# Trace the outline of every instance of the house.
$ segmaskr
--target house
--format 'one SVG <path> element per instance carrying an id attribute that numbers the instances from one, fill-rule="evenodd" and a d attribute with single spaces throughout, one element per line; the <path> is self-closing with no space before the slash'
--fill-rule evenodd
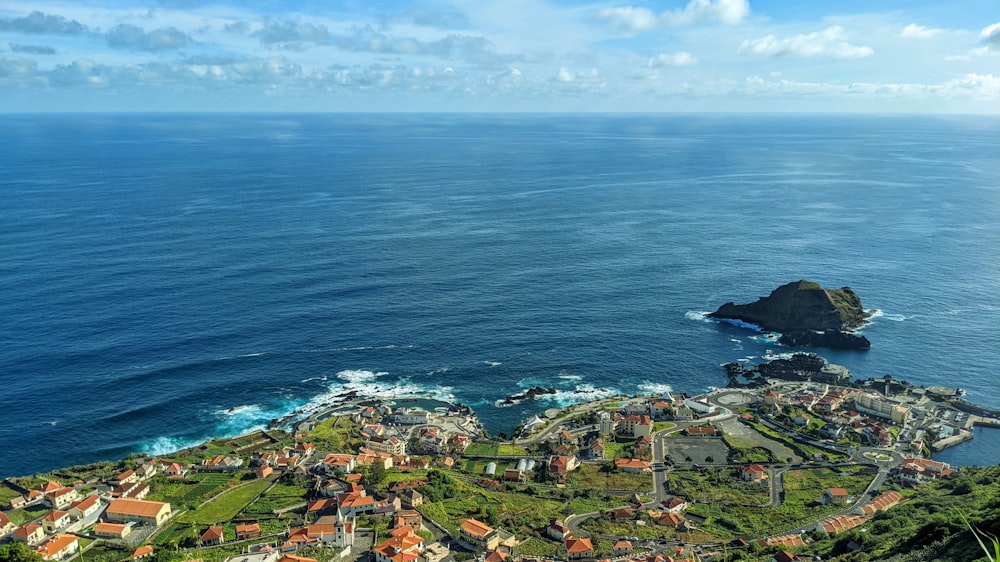
<path id="1" fill-rule="evenodd" d="M 662 514 L 656 519 L 656 523 L 663 526 L 668 526 L 676 529 L 681 527 L 684 523 L 684 517 L 677 513 L 666 512 Z"/>
<path id="2" fill-rule="evenodd" d="M 361 429 L 362 436 L 366 438 L 375 437 L 384 437 L 385 433 L 385 426 L 382 424 L 364 424 Z"/>
<path id="3" fill-rule="evenodd" d="M 73 487 L 59 487 L 44 493 L 44 501 L 53 509 L 59 509 L 61 510 L 68 509 L 71 503 L 81 499 L 80 495 Z"/>
<path id="4" fill-rule="evenodd" d="M 633 546 L 631 542 L 627 540 L 617 540 L 613 545 L 613 553 L 620 556 L 625 555 L 631 552 L 633 548 Z"/>
<path id="5" fill-rule="evenodd" d="M 70 515 L 68 511 L 56 510 L 52 510 L 43 517 L 42 522 L 43 531 L 47 534 L 53 534 L 65 528 L 71 521 Z"/>
<path id="6" fill-rule="evenodd" d="M 171 516 L 171 509 L 169 503 L 132 499 L 117 499 L 112 501 L 105 512 L 105 518 L 111 522 L 127 523 L 131 522 L 144 525 L 152 525 L 159 526 Z"/>
<path id="7" fill-rule="evenodd" d="M 523 484 L 526 482 L 526 478 L 524 470 L 511 469 L 507 469 L 504 471 L 503 480 L 505 482 L 510 482 L 514 483 Z"/>
<path id="8" fill-rule="evenodd" d="M 808 425 L 811 419 L 810 416 L 804 413 L 800 413 L 793 417 L 793 423 L 798 426 L 803 426 Z"/>
<path id="9" fill-rule="evenodd" d="M 511 555 L 507 553 L 499 550 L 494 550 L 487 554 L 485 558 L 484 557 L 484 562 L 506 562 Z"/>
<path id="10" fill-rule="evenodd" d="M 201 535 L 198 541 L 200 546 L 212 546 L 224 544 L 223 528 L 220 526 L 209 526 Z"/>
<path id="11" fill-rule="evenodd" d="M 222 455 L 220 454 L 203 460 L 201 464 L 201 469 L 208 471 L 229 471 L 236 470 L 242 466 L 243 460 L 238 457 L 230 455 Z"/>
<path id="12" fill-rule="evenodd" d="M 1 538 L 13 532 L 16 527 L 5 513 L 0 512 L 0 538 Z"/>
<path id="13" fill-rule="evenodd" d="M 567 554 L 567 560 L 574 560 L 593 558 L 594 551 L 592 543 L 589 538 L 569 538 L 564 543 Z"/>
<path id="14" fill-rule="evenodd" d="M 403 503 L 412 508 L 420 507 L 424 501 L 424 499 L 421 493 L 414 489 L 403 490 L 399 495 Z"/>
<path id="15" fill-rule="evenodd" d="M 332 512 L 337 509 L 339 504 L 337 498 L 324 497 L 307 503 L 307 513 L 313 513 Z"/>
<path id="16" fill-rule="evenodd" d="M 558 434 L 557 439 L 557 443 L 560 445 L 577 446 L 577 439 L 572 434 L 565 430 L 563 430 Z"/>
<path id="17" fill-rule="evenodd" d="M 666 512 L 673 513 L 680 513 L 687 509 L 689 504 L 681 498 L 675 496 L 667 500 L 666 500 L 661 504 Z"/>
<path id="18" fill-rule="evenodd" d="M 124 539 L 131 531 L 131 524 L 120 524 L 101 522 L 94 526 L 93 531 L 94 535 L 100 538 L 113 539 Z"/>
<path id="19" fill-rule="evenodd" d="M 781 551 L 774 555 L 770 562 L 793 562 L 798 561 L 801 559 L 791 552 L 786 550 L 787 551 Z"/>
<path id="20" fill-rule="evenodd" d="M 132 554 L 132 560 L 139 560 L 150 557 L 154 554 L 153 545 L 144 545 L 135 549 Z"/>
<path id="21" fill-rule="evenodd" d="M 760 483 L 766 480 L 768 477 L 767 469 L 763 466 L 759 464 L 751 464 L 744 467 L 741 472 L 741 477 L 743 481 L 755 483 Z"/>
<path id="22" fill-rule="evenodd" d="M 563 541 L 571 534 L 570 530 L 564 523 L 563 519 L 553 519 L 545 530 L 545 534 L 554 540 Z"/>
<path id="23" fill-rule="evenodd" d="M 401 509 L 401 500 L 396 496 L 389 496 L 387 498 L 375 501 L 374 512 L 375 515 L 386 515 L 391 516 Z"/>
<path id="24" fill-rule="evenodd" d="M 922 484 L 938 478 L 952 478 L 955 474 L 948 463 L 916 457 L 904 459 L 899 468 L 899 478 L 905 482 L 916 484 Z"/>
<path id="25" fill-rule="evenodd" d="M 281 547 L 282 551 L 293 551 L 304 546 L 325 546 L 348 547 L 353 546 L 355 534 L 355 518 L 351 516 L 340 515 L 320 517 L 314 524 L 299 528 L 289 529 L 289 535 L 285 543 Z"/>
<path id="26" fill-rule="evenodd" d="M 425 411 L 417 409 L 403 409 L 405 410 L 397 411 L 389 416 L 389 421 L 393 423 L 404 425 L 424 425 L 428 423 L 431 415 Z"/>
<path id="27" fill-rule="evenodd" d="M 846 489 L 842 488 L 828 488 L 823 494 L 821 501 L 824 505 L 845 505 L 849 504 L 851 498 Z"/>
<path id="28" fill-rule="evenodd" d="M 666 419 L 669 415 L 671 404 L 670 402 L 662 400 L 656 400 L 651 403 L 649 410 L 650 416 L 654 419 L 661 420 Z"/>
<path id="29" fill-rule="evenodd" d="M 235 530 L 236 540 L 255 539 L 261 537 L 261 529 L 259 523 L 254 523 L 250 524 L 237 524 Z"/>
<path id="30" fill-rule="evenodd" d="M 146 480 L 155 476 L 158 470 L 158 464 L 153 461 L 148 461 L 141 464 L 136 470 L 136 472 L 140 480 Z"/>
<path id="31" fill-rule="evenodd" d="M 599 437 L 595 437 L 590 440 L 585 448 L 581 453 L 589 459 L 604 459 L 606 448 L 604 440 Z"/>
<path id="32" fill-rule="evenodd" d="M 625 507 L 611 509 L 604 512 L 604 517 L 610 521 L 617 523 L 620 523 L 632 520 L 635 516 L 634 512 L 631 508 Z"/>
<path id="33" fill-rule="evenodd" d="M 83 519 L 100 511 L 101 507 L 100 498 L 96 495 L 90 495 L 85 498 L 72 503 L 69 510 L 71 517 L 78 520 Z"/>
<path id="34" fill-rule="evenodd" d="M 468 519 L 460 525 L 459 536 L 460 540 L 478 550 L 495 550 L 495 545 L 490 545 L 490 538 L 495 535 L 495 530 L 491 527 L 475 519 Z"/>
<path id="35" fill-rule="evenodd" d="M 685 433 L 690 436 L 710 437 L 717 436 L 717 431 L 715 427 L 705 425 L 707 426 L 693 426 L 686 429 Z"/>
<path id="36" fill-rule="evenodd" d="M 174 462 L 168 464 L 163 467 L 163 472 L 166 477 L 171 478 L 177 478 L 185 476 L 187 472 L 187 468 L 179 463 Z"/>
<path id="37" fill-rule="evenodd" d="M 276 561 L 278 562 L 318 562 L 316 559 L 305 557 L 298 556 L 290 554 L 286 554 Z M 192 560 L 188 562 L 193 562 Z"/>
<path id="38" fill-rule="evenodd" d="M 502 529 L 495 529 L 475 519 L 468 519 L 460 525 L 459 540 L 475 550 L 490 551 L 499 549 L 509 553 L 518 544 L 514 535 Z"/>
<path id="39" fill-rule="evenodd" d="M 258 479 L 262 479 L 266 478 L 273 473 L 273 468 L 266 464 L 261 464 L 255 471 L 256 476 Z"/>
<path id="40" fill-rule="evenodd" d="M 396 526 L 400 527 L 403 526 L 409 526 L 415 529 L 420 529 L 422 525 L 422 515 L 418 511 L 411 509 L 407 510 L 399 510 L 396 514 Z"/>
<path id="41" fill-rule="evenodd" d="M 355 467 L 355 456 L 348 454 L 344 454 L 332 453 L 327 455 L 321 463 L 320 468 L 324 470 L 328 473 L 337 473 L 335 472 L 349 473 L 353 471 Z"/>
<path id="42" fill-rule="evenodd" d="M 30 545 L 34 545 L 40 543 L 43 539 L 45 535 L 43 527 L 37 523 L 33 522 L 30 522 L 18 528 L 13 531 L 13 540 L 16 542 L 21 542 Z"/>
<path id="43" fill-rule="evenodd" d="M 119 474 L 108 481 L 109 486 L 120 486 L 126 483 L 139 482 L 139 475 L 135 471 L 130 469 Z"/>
<path id="44" fill-rule="evenodd" d="M 424 539 L 415 533 L 413 527 L 405 526 L 388 531 L 391 536 L 373 548 L 376 562 L 417 562 L 424 549 Z"/>
<path id="45" fill-rule="evenodd" d="M 649 462 L 638 459 L 616 459 L 614 462 L 615 467 L 623 472 L 630 473 L 639 474 L 651 471 L 651 467 Z"/>
<path id="46" fill-rule="evenodd" d="M 351 492 L 339 495 L 337 499 L 339 503 L 339 511 L 346 515 L 356 516 L 356 515 L 375 512 L 376 503 L 374 498 L 367 495 L 363 492 Z"/>
<path id="47" fill-rule="evenodd" d="M 58 534 L 34 549 L 41 555 L 43 560 L 62 560 L 71 556 L 77 552 L 79 548 L 78 540 L 76 536 L 65 534 Z"/>
<path id="48" fill-rule="evenodd" d="M 681 403 L 682 404 L 677 405 L 672 408 L 672 416 L 674 420 L 683 421 L 689 420 L 693 419 L 695 414 L 693 410 L 685 404 Z"/>
<path id="49" fill-rule="evenodd" d="M 558 477 L 561 478 L 565 477 L 567 473 L 578 467 L 580 463 L 575 456 L 554 456 L 549 458 L 548 466 L 549 472 Z"/>
<path id="50" fill-rule="evenodd" d="M 637 439 L 633 445 L 633 450 L 638 451 L 649 450 L 652 445 L 652 441 L 650 436 L 642 436 Z"/>

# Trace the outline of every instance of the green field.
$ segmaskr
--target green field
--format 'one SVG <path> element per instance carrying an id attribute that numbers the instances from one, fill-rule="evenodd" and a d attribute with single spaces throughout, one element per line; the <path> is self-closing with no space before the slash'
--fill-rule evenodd
<path id="1" fill-rule="evenodd" d="M 184 514 L 179 518 L 180 522 L 211 524 L 228 521 L 240 513 L 247 505 L 270 485 L 269 481 L 265 479 L 252 481 L 248 484 L 233 489 L 216 499 Z"/>
<path id="2" fill-rule="evenodd" d="M 669 474 L 670 492 L 688 498 L 695 498 L 700 502 L 712 503 L 716 502 L 747 506 L 759 506 L 770 501 L 770 493 L 767 484 L 753 484 L 744 482 L 741 477 L 740 470 L 735 468 L 728 469 L 699 471 L 675 470 Z"/>
<path id="3" fill-rule="evenodd" d="M 567 475 L 567 485 L 575 489 L 620 490 L 637 491 L 647 493 L 653 489 L 652 477 L 651 473 L 639 474 L 632 474 L 616 471 L 608 471 L 606 465 L 601 465 L 585 463 Z"/>

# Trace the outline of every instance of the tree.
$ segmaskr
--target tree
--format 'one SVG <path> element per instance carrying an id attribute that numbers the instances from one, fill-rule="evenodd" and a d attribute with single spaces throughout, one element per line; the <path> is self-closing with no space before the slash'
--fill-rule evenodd
<path id="1" fill-rule="evenodd" d="M 370 485 L 375 488 L 378 488 L 386 478 L 386 471 L 384 465 L 376 462 L 370 466 L 367 476 L 367 480 Z"/>
<path id="2" fill-rule="evenodd" d="M 42 562 L 42 556 L 23 543 L 15 542 L 0 546 L 0 562 Z"/>

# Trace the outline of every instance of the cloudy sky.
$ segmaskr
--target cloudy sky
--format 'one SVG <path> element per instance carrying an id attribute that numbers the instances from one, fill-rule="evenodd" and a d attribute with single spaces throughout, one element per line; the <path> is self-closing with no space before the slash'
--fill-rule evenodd
<path id="1" fill-rule="evenodd" d="M 57 111 L 613 111 L 1000 113 L 1000 0 L 638 0 L 618 2 L 611 0 L 76 0 L 0 2 L 0 112 Z"/>

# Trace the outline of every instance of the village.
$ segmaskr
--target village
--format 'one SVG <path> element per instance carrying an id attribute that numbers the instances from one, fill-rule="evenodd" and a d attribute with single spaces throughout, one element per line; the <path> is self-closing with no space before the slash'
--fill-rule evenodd
<path id="1" fill-rule="evenodd" d="M 719 389 L 700 396 L 621 396 L 550 410 L 525 422 L 511 440 L 489 439 L 468 407 L 429 400 L 360 398 L 312 414 L 285 430 L 268 429 L 156 458 L 136 455 L 120 462 L 68 468 L 48 475 L 6 479 L 0 489 L 0 541 L 26 544 L 44 560 L 244 562 L 321 562 L 357 559 L 376 562 L 514 562 L 588 560 L 656 562 L 742 558 L 784 562 L 801 559 L 794 552 L 818 536 L 836 536 L 907 500 L 923 483 L 956 477 L 960 471 L 930 458 L 931 451 L 969 438 L 971 424 L 998 425 L 995 413 L 965 404 L 946 388 L 919 389 L 888 379 L 847 387 L 824 381 L 774 381 L 763 389 Z"/>

